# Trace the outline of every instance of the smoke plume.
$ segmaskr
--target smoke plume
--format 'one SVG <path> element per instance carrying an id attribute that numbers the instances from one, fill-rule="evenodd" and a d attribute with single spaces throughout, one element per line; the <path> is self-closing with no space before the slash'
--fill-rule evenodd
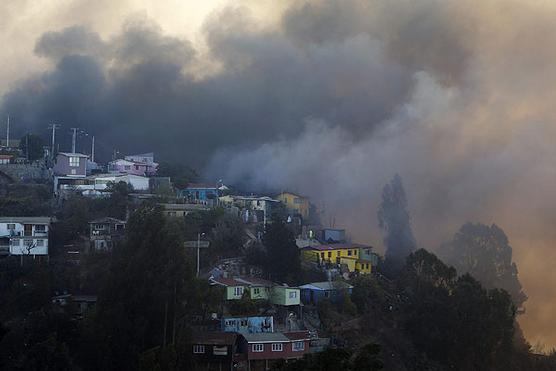
<path id="1" fill-rule="evenodd" d="M 118 18 L 79 3 L 63 14 L 63 27 L 51 27 L 48 22 L 30 49 L 34 51 L 33 66 L 9 67 L 20 80 L 11 82 L 2 100 L 0 114 L 10 113 L 19 129 L 42 131 L 52 120 L 68 127 L 76 125 L 95 135 L 100 158 L 108 159 L 114 148 L 123 152 L 155 151 L 160 158 L 181 161 L 206 170 L 206 177 L 258 189 L 291 189 L 309 195 L 330 221 L 348 228 L 354 240 L 382 245 L 376 215 L 382 187 L 397 172 L 403 177 L 418 246 L 432 249 L 450 238 L 460 225 L 468 221 L 499 224 L 508 234 L 528 300 L 527 313 L 519 318 L 530 341 L 556 345 L 552 314 L 556 311 L 555 262 L 556 176 L 554 88 L 556 81 L 556 49 L 550 41 L 556 34 L 556 10 L 551 2 L 500 0 L 488 1 L 336 1 L 281 2 L 245 2 L 215 7 L 197 31 L 201 39 L 163 28 L 168 23 L 143 13 Z M 136 2 L 126 1 L 114 11 L 120 15 Z M 73 24 L 68 14 L 79 14 Z M 13 33 L 14 25 L 4 27 Z"/>

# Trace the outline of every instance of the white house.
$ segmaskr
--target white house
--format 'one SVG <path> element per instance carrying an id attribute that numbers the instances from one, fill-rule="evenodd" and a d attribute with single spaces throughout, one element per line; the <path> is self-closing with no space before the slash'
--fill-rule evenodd
<path id="1" fill-rule="evenodd" d="M 48 241 L 51 219 L 50 217 L 0 217 L 0 253 L 4 255 L 48 255 Z"/>

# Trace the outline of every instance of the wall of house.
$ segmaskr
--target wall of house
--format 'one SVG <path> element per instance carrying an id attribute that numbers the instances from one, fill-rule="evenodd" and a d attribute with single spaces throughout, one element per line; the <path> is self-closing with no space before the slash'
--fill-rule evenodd
<path id="1" fill-rule="evenodd" d="M 53 168 L 54 174 L 58 175 L 79 176 L 86 176 L 86 169 L 87 157 L 79 157 L 79 166 L 73 167 L 69 165 L 69 157 L 65 155 L 61 155 L 59 154 L 56 159 L 56 162 Z M 72 170 L 75 170 L 75 173 L 72 173 Z"/>
<path id="2" fill-rule="evenodd" d="M 237 285 L 239 286 L 227 286 L 226 289 L 226 299 L 229 300 L 240 300 L 246 287 L 243 286 Z M 237 292 L 236 293 L 236 288 L 240 288 L 242 289 Z"/>
<path id="3" fill-rule="evenodd" d="M 294 288 L 281 286 L 275 286 L 273 289 L 272 302 L 273 304 L 286 306 L 295 305 L 300 305 L 300 291 L 298 288 Z M 290 293 L 292 293 L 291 298 Z"/>
<path id="4" fill-rule="evenodd" d="M 272 343 L 262 343 L 263 347 L 263 352 L 253 352 L 253 343 L 244 343 L 242 347 L 242 351 L 246 352 L 248 360 L 260 360 L 283 359 L 302 358 L 304 354 L 308 351 L 309 347 L 309 342 L 304 340 L 304 349 L 302 350 L 294 351 L 292 347 L 293 341 L 287 342 L 280 342 L 282 345 L 282 351 L 272 351 Z"/>
<path id="5" fill-rule="evenodd" d="M 251 299 L 258 300 L 262 299 L 267 301 L 270 297 L 270 290 L 268 287 L 260 286 L 253 286 L 249 288 L 250 292 L 250 295 Z"/>
<path id="6" fill-rule="evenodd" d="M 251 317 L 223 317 L 221 321 L 221 327 L 222 331 L 227 332 L 252 333 L 274 332 L 273 316 L 253 316 Z"/>

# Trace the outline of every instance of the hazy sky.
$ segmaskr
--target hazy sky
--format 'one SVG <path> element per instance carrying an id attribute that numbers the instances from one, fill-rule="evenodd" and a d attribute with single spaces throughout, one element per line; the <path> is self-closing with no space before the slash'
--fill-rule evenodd
<path id="1" fill-rule="evenodd" d="M 354 239 L 381 247 L 381 237 L 377 230 L 376 211 L 382 186 L 397 172 L 404 178 L 419 246 L 434 249 L 467 221 L 499 224 L 509 236 L 525 291 L 529 297 L 526 315 L 519 317 L 529 341 L 556 346 L 556 327 L 552 318 L 556 310 L 556 228 L 556 145 L 556 92 L 556 14 L 553 1 L 476 0 L 304 1 L 134 1 L 130 0 L 58 1 L 3 0 L 0 4 L 1 65 L 0 70 L 1 116 L 11 113 L 16 134 L 30 129 L 45 136 L 48 122 L 59 121 L 62 146 L 69 142 L 68 127 L 79 125 L 97 137 L 99 158 L 107 158 L 113 149 L 129 152 L 154 150 L 162 158 L 180 160 L 206 170 L 207 176 L 259 188 L 290 188 L 306 194 L 338 224 L 348 227 Z M 88 144 L 84 138 L 79 147 L 87 152 Z"/>

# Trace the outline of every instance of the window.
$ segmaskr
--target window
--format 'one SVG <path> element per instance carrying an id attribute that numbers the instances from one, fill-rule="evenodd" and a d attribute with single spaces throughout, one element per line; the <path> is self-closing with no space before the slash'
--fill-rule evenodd
<path id="1" fill-rule="evenodd" d="M 243 327 L 247 326 L 248 322 L 247 320 L 241 320 L 240 322 L 240 326 L 245 326 Z"/>
<path id="2" fill-rule="evenodd" d="M 348 250 L 348 252 L 347 250 L 348 256 L 352 256 L 352 250 Z"/>
<path id="3" fill-rule="evenodd" d="M 294 198 L 294 204 L 302 204 L 302 199 L 298 198 Z"/>
<path id="4" fill-rule="evenodd" d="M 303 341 L 296 341 L 292 343 L 292 351 L 303 351 L 305 348 L 305 342 Z"/>
<path id="5" fill-rule="evenodd" d="M 131 168 L 131 166 L 129 165 L 125 165 L 124 168 L 126 170 L 130 170 Z"/>
<path id="6" fill-rule="evenodd" d="M 95 224 L 94 228 L 97 230 L 103 230 L 105 229 L 105 225 L 103 224 Z"/>
<path id="7" fill-rule="evenodd" d="M 35 232 L 37 232 L 44 233 L 46 230 L 46 226 L 44 225 L 35 225 Z"/>
<path id="8" fill-rule="evenodd" d="M 354 255 L 357 255 L 357 250 L 354 250 Z"/>
<path id="9" fill-rule="evenodd" d="M 33 240 L 31 239 L 25 239 L 24 242 L 24 246 L 25 246 L 29 247 L 33 245 Z"/>
<path id="10" fill-rule="evenodd" d="M 139 170 L 139 166 L 138 165 L 134 165 L 135 170 Z"/>
<path id="11" fill-rule="evenodd" d="M 196 354 L 204 354 L 205 352 L 205 346 L 203 345 L 194 345 L 193 348 L 193 353 Z"/>
<path id="12" fill-rule="evenodd" d="M 73 156 L 69 157 L 69 166 L 72 167 L 79 167 L 80 162 L 80 158 L 76 156 Z"/>
<path id="13" fill-rule="evenodd" d="M 324 252 L 322 252 L 320 253 L 321 259 L 324 259 Z"/>
<path id="14" fill-rule="evenodd" d="M 255 352 L 263 352 L 264 350 L 264 344 L 253 344 L 252 347 L 252 351 Z"/>
<path id="15" fill-rule="evenodd" d="M 234 296 L 239 296 L 243 295 L 243 287 L 234 287 Z"/>
<path id="16" fill-rule="evenodd" d="M 289 298 L 291 299 L 295 299 L 297 296 L 297 292 L 295 291 L 290 291 L 289 294 Z"/>
<path id="17" fill-rule="evenodd" d="M 228 350 L 227 346 L 215 346 L 217 345 L 213 346 L 213 355 L 216 355 L 225 356 L 228 354 Z"/>
<path id="18" fill-rule="evenodd" d="M 278 351 L 282 351 L 283 350 L 283 346 L 282 343 L 273 343 L 272 346 L 272 351 L 274 352 Z"/>
<path id="19" fill-rule="evenodd" d="M 19 246 L 20 244 L 20 240 L 18 239 L 12 239 L 11 241 L 11 245 L 14 246 Z"/>
<path id="20" fill-rule="evenodd" d="M 76 175 L 77 173 L 76 169 L 71 169 L 70 172 L 71 175 Z"/>
<path id="21" fill-rule="evenodd" d="M 15 230 L 15 224 L 7 224 L 7 229 L 10 230 Z"/>
<path id="22" fill-rule="evenodd" d="M 332 256 L 332 252 L 328 252 L 328 258 L 331 258 Z"/>
<path id="23" fill-rule="evenodd" d="M 36 245 L 37 247 L 41 247 L 44 246 L 44 240 L 40 239 L 38 240 L 36 240 Z"/>
<path id="24" fill-rule="evenodd" d="M 253 294 L 255 295 L 259 295 L 260 293 L 260 288 L 253 288 Z"/>

